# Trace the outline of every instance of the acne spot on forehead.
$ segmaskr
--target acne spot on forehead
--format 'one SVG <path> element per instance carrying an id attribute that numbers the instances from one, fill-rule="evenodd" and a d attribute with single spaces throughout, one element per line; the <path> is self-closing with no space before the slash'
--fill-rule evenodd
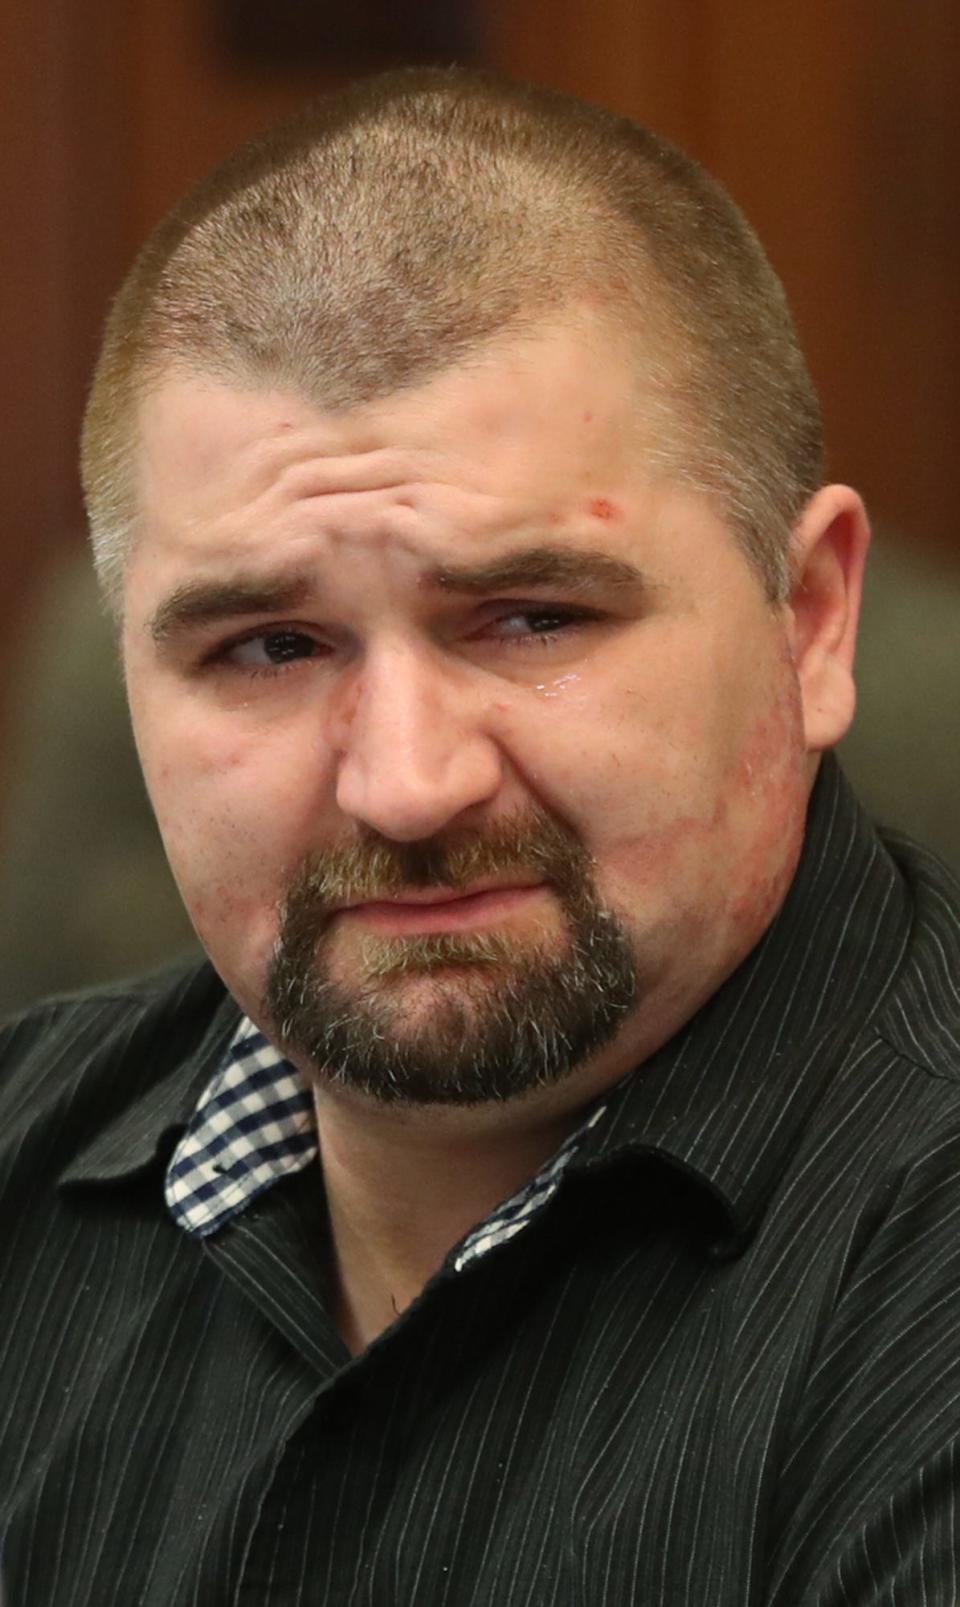
<path id="1" fill-rule="evenodd" d="M 586 505 L 586 511 L 592 517 L 607 522 L 617 520 L 622 516 L 619 507 L 612 501 L 605 497 L 596 497 L 589 500 Z"/>

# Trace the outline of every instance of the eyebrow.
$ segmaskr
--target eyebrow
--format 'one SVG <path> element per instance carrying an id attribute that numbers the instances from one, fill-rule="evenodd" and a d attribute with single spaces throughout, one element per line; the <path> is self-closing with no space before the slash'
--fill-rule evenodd
<path id="1" fill-rule="evenodd" d="M 652 589 L 650 578 L 630 562 L 610 555 L 561 546 L 542 545 L 474 566 L 437 566 L 424 577 L 423 585 L 466 595 L 475 595 L 520 586 L 559 586 L 568 591 L 589 591 L 601 588 L 632 592 Z"/>
<path id="2" fill-rule="evenodd" d="M 465 566 L 439 565 L 427 570 L 421 578 L 421 588 L 472 597 L 517 587 L 560 587 L 568 593 L 613 590 L 630 594 L 656 589 L 650 579 L 632 563 L 610 555 L 560 546 L 541 545 L 481 564 Z M 305 573 L 274 577 L 241 574 L 222 580 L 186 581 L 158 605 L 146 628 L 156 645 L 164 645 L 177 635 L 241 616 L 279 614 L 301 607 L 316 591 L 315 578 Z"/>
<path id="3" fill-rule="evenodd" d="M 192 581 L 182 584 L 160 603 L 148 622 L 147 629 L 155 644 L 162 645 L 178 634 L 248 614 L 272 614 L 285 612 L 300 607 L 314 591 L 314 582 L 306 573 L 274 578 L 239 575 L 226 580 Z"/>

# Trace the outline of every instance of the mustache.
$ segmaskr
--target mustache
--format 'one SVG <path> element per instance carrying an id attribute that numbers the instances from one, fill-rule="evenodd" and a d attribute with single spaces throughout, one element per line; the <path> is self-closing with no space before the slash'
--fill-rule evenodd
<path id="1" fill-rule="evenodd" d="M 481 832 L 462 830 L 411 843 L 397 843 L 371 832 L 344 845 L 306 855 L 293 874 L 284 910 L 311 908 L 315 916 L 333 912 L 346 902 L 370 902 L 399 895 L 405 891 L 438 888 L 459 892 L 483 878 L 533 875 L 553 883 L 562 895 L 579 889 L 593 862 L 571 830 L 542 810 L 533 810 L 492 822 Z"/>

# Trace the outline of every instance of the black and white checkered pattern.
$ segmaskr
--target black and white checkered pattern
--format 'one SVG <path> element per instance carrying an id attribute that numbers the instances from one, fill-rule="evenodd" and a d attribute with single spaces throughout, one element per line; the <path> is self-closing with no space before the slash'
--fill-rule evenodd
<path id="1" fill-rule="evenodd" d="M 223 1066 L 203 1093 L 192 1119 L 173 1156 L 166 1175 L 165 1198 L 175 1221 L 190 1235 L 204 1237 L 211 1234 L 282 1176 L 302 1169 L 316 1158 L 318 1148 L 312 1098 L 301 1077 L 247 1018 L 243 1019 L 231 1043 Z"/>
<path id="2" fill-rule="evenodd" d="M 225 1063 L 202 1095 L 192 1119 L 171 1160 L 165 1182 L 166 1202 L 175 1221 L 191 1236 L 207 1237 L 247 1206 L 258 1194 L 286 1175 L 303 1169 L 317 1157 L 318 1147 L 312 1098 L 301 1077 L 247 1017 L 243 1019 L 229 1047 Z M 531 1181 L 501 1205 L 463 1241 L 454 1264 L 458 1271 L 491 1249 L 519 1233 L 554 1194 L 562 1174 L 585 1132 L 600 1120 L 606 1108 L 601 1105 Z"/>

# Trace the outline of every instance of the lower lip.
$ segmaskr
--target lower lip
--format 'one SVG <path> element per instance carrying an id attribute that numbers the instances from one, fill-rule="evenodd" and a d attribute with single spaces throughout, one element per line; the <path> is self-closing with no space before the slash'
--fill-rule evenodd
<path id="1" fill-rule="evenodd" d="M 361 922 L 367 929 L 386 934 L 425 933 L 473 930 L 493 924 L 523 908 L 542 889 L 538 886 L 490 890 L 435 904 L 409 904 L 386 902 L 365 903 L 339 911 L 340 918 Z"/>

